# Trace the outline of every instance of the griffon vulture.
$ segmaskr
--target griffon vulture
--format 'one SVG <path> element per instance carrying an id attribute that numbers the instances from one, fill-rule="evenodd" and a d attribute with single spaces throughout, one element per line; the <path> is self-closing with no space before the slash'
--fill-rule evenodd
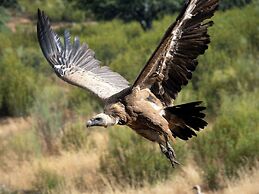
<path id="1" fill-rule="evenodd" d="M 175 153 L 169 141 L 177 137 L 181 139 L 186 140 L 196 135 L 196 131 L 203 129 L 207 124 L 204 120 L 205 114 L 201 112 L 206 108 L 201 106 L 201 102 L 194 102 L 173 106 L 173 101 L 181 90 L 182 86 L 185 86 L 192 77 L 192 72 L 196 69 L 198 56 L 204 53 L 210 42 L 210 38 L 207 32 L 209 27 L 213 25 L 213 21 L 206 21 L 213 16 L 215 11 L 218 7 L 218 0 L 187 0 L 179 16 L 177 17 L 176 22 L 169 26 L 160 43 L 133 84 L 129 85 L 128 81 L 120 75 L 112 71 L 106 66 L 100 66 L 100 62 L 96 59 L 93 51 L 89 48 L 87 44 L 80 44 L 78 37 L 75 37 L 72 43 L 69 31 L 64 31 L 64 43 L 62 43 L 59 37 L 52 29 L 48 18 L 43 11 L 38 10 L 38 14 L 37 33 L 40 46 L 44 55 L 54 70 L 58 77 L 71 84 L 89 90 L 101 99 L 104 103 L 104 111 L 86 122 L 87 127 L 98 126 L 127 125 L 140 135 L 153 142 L 157 142 L 159 145 L 163 154 L 168 158 L 173 166 L 177 163 Z"/>

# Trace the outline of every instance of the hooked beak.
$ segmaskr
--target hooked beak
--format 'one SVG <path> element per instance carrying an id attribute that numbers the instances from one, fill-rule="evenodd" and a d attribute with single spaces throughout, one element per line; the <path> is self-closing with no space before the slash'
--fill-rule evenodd
<path id="1" fill-rule="evenodd" d="M 95 118 L 92 119 L 91 118 L 88 122 L 87 120 L 86 126 L 87 128 L 95 126 L 101 126 L 106 127 L 108 126 L 104 125 L 103 120 L 99 120 Z"/>
<path id="2" fill-rule="evenodd" d="M 105 127 L 111 126 L 117 124 L 118 124 L 119 119 L 105 114 L 103 113 L 101 113 L 99 114 L 93 118 L 87 121 L 86 123 L 86 127 L 100 126 Z"/>
<path id="3" fill-rule="evenodd" d="M 87 121 L 86 126 L 88 128 L 94 126 L 96 126 L 97 123 L 96 122 L 94 119 L 91 119 Z"/>
<path id="4" fill-rule="evenodd" d="M 86 126 L 88 129 L 91 125 L 91 121 L 90 120 L 86 122 Z"/>

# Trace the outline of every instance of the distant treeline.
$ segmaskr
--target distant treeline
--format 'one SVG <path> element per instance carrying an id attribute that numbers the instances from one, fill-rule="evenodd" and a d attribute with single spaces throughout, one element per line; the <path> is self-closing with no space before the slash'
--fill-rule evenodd
<path id="1" fill-rule="evenodd" d="M 137 21 L 145 31 L 151 29 L 153 25 L 153 21 L 157 19 L 166 14 L 173 14 L 179 11 L 184 4 L 185 0 L 146 0 L 142 1 L 136 0 L 56 0 L 50 1 L 44 0 L 40 1 L 28 0 L 1 0 L 0 5 L 9 8 L 15 8 L 27 14 L 29 13 L 33 17 L 38 7 L 39 8 L 43 9 L 47 12 L 55 19 L 59 20 L 78 21 L 82 21 L 86 18 L 94 20 L 111 20 L 115 18 L 121 19 L 125 22 L 133 21 Z M 233 7 L 241 7 L 247 4 L 252 2 L 252 0 L 220 0 L 220 9 L 224 10 L 229 9 Z"/>
<path id="2" fill-rule="evenodd" d="M 92 12 L 94 14 L 95 18 L 99 19 L 110 20 L 115 18 L 119 18 L 126 22 L 134 20 L 140 23 L 140 24 L 144 30 L 152 29 L 152 21 L 160 17 L 165 14 L 173 14 L 179 11 L 183 7 L 185 0 L 146 0 L 142 1 L 136 0 L 91 0 L 87 1 L 83 0 L 76 0 L 76 4 L 78 8 Z M 220 2 L 220 8 L 224 10 L 231 8 L 235 6 L 241 7 L 251 2 L 251 0 L 224 0 Z"/>

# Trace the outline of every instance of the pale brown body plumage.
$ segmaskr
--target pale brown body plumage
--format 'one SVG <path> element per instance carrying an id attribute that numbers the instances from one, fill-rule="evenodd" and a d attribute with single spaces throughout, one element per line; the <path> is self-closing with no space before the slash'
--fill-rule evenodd
<path id="1" fill-rule="evenodd" d="M 113 104 L 104 109 L 106 114 L 116 113 L 118 117 L 123 118 L 126 125 L 132 128 L 135 132 L 149 140 L 154 142 L 161 143 L 165 143 L 164 134 L 166 134 L 173 140 L 172 134 L 169 128 L 169 123 L 165 118 L 164 109 L 162 104 L 160 100 L 148 89 L 144 89 L 140 90 L 139 88 L 134 88 L 131 93 L 122 98 L 121 98 L 120 102 Z"/>
<path id="2" fill-rule="evenodd" d="M 196 135 L 196 132 L 202 130 L 207 124 L 204 120 L 205 114 L 201 112 L 206 108 L 200 106 L 201 102 L 194 102 L 173 106 L 172 104 L 181 90 L 183 86 L 187 85 L 198 64 L 198 56 L 204 53 L 210 42 L 210 38 L 208 34 L 208 28 L 213 25 L 213 21 L 208 21 L 213 15 L 218 6 L 218 0 L 186 0 L 182 10 L 174 23 L 169 26 L 160 43 L 136 79 L 134 83 L 130 86 L 127 80 L 117 73 L 112 71 L 106 66 L 101 66 L 99 61 L 95 57 L 94 52 L 85 44 L 81 45 L 77 36 L 72 44 L 71 40 L 70 33 L 65 30 L 64 37 L 64 43 L 62 43 L 58 35 L 52 30 L 49 19 L 42 11 L 38 10 L 38 14 L 37 33 L 40 46 L 44 55 L 58 76 L 65 81 L 69 83 L 91 91 L 93 93 L 103 101 L 105 105 L 104 112 L 97 115 L 87 122 L 87 127 L 96 126 L 102 126 L 106 127 L 118 124 L 123 125 L 127 125 L 140 135 L 151 141 L 158 143 L 162 151 L 171 162 L 172 165 L 178 163 L 175 159 L 175 153 L 168 141 L 177 137 L 185 141 Z"/>

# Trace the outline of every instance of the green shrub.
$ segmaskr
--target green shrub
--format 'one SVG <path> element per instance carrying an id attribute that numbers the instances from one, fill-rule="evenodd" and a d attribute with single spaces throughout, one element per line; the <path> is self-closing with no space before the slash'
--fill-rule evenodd
<path id="1" fill-rule="evenodd" d="M 55 154 L 58 150 L 58 143 L 61 136 L 62 128 L 64 125 L 65 117 L 65 113 L 67 105 L 66 99 L 63 90 L 62 90 L 56 86 L 47 86 L 37 92 L 37 97 L 31 110 L 31 114 L 35 121 L 34 126 L 40 137 L 42 141 L 43 145 L 44 151 L 50 154 Z"/>
<path id="2" fill-rule="evenodd" d="M 242 7 L 254 1 L 252 0 L 221 0 L 220 3 L 220 8 L 224 10 L 229 9 L 233 7 Z"/>
<path id="3" fill-rule="evenodd" d="M 0 94 L 0 112 L 5 115 L 20 116 L 28 113 L 29 108 L 32 104 L 34 98 L 34 94 L 36 87 L 35 83 L 36 79 L 34 73 L 30 68 L 24 67 L 20 60 L 17 56 L 15 50 L 11 49 L 2 50 L 0 61 L 0 85 L 1 89 Z"/>
<path id="4" fill-rule="evenodd" d="M 17 6 L 17 0 L 1 0 L 0 5 L 0 6 L 7 7 L 5 8 L 13 7 L 13 8 Z"/>
<path id="5" fill-rule="evenodd" d="M 65 178 L 64 177 L 59 175 L 55 172 L 53 170 L 45 169 L 39 169 L 39 170 L 35 175 L 35 180 L 33 184 L 34 184 L 35 189 L 41 193 L 56 193 L 63 187 L 64 187 L 65 182 Z"/>
<path id="6" fill-rule="evenodd" d="M 0 32 L 7 32 L 8 30 L 5 24 L 6 22 L 9 18 L 9 14 L 7 10 L 1 6 L 0 7 Z"/>
<path id="7" fill-rule="evenodd" d="M 76 123 L 78 124 L 74 124 L 66 128 L 63 133 L 61 141 L 62 143 L 63 148 L 67 150 L 79 150 L 86 147 L 88 142 L 88 136 L 85 127 L 82 123 Z"/>
<path id="8" fill-rule="evenodd" d="M 95 111 L 99 111 L 101 108 L 102 103 L 100 103 L 100 100 L 96 97 L 90 93 L 90 92 L 80 88 L 71 87 L 71 89 L 69 93 L 67 95 L 68 103 L 68 107 L 76 112 L 80 115 L 84 115 L 82 116 L 88 115 Z"/>
<path id="9" fill-rule="evenodd" d="M 237 175 L 238 169 L 247 166 L 251 166 L 256 159 L 259 159 L 259 116 L 259 102 L 258 104 L 259 91 L 254 91 L 256 92 L 245 93 L 239 96 L 224 96 L 218 118 L 217 118 L 212 130 L 205 133 L 196 141 L 193 142 L 193 148 L 198 162 L 203 168 L 205 172 L 205 176 L 208 183 L 211 188 L 216 188 L 220 185 L 216 178 L 223 175 L 230 177 Z"/>
<path id="10" fill-rule="evenodd" d="M 72 1 L 62 0 L 54 0 L 50 1 L 44 0 L 39 1 L 29 0 L 17 0 L 20 8 L 22 11 L 31 17 L 34 17 L 36 13 L 38 8 L 44 10 L 51 19 L 53 21 L 61 21 L 63 20 L 76 22 L 74 21 L 80 22 L 84 21 L 86 13 L 77 9 L 75 9 L 74 4 L 76 4 Z"/>
<path id="11" fill-rule="evenodd" d="M 36 72 L 34 67 L 38 66 L 40 60 L 35 51 L 35 38 L 31 35 L 35 35 L 35 31 L 27 26 L 20 28 L 18 27 L 16 32 L 12 33 L 11 31 L 5 32 L 0 33 L 0 39 L 1 43 L 0 48 L 0 115 L 17 116 L 22 116 L 28 114 L 29 109 L 33 102 L 37 84 L 41 76 L 41 72 L 39 71 Z"/>
<path id="12" fill-rule="evenodd" d="M 129 185 L 135 187 L 142 186 L 146 183 L 154 184 L 160 180 L 163 180 L 169 177 L 174 171 L 170 163 L 165 156 L 161 153 L 158 145 L 149 142 L 133 132 L 128 128 L 119 127 L 115 127 L 109 130 L 109 142 L 107 154 L 104 155 L 101 159 L 101 164 L 100 170 L 109 181 L 113 184 L 117 184 L 122 186 Z M 182 162 L 185 155 L 183 146 L 178 144 L 179 145 L 174 146 L 178 155 L 178 160 Z"/>
<path id="13" fill-rule="evenodd" d="M 87 17 L 90 17 L 90 13 L 81 11 L 82 10 L 75 9 L 74 4 L 74 2 L 70 2 L 72 3 L 68 3 L 68 5 L 66 5 L 66 9 L 64 11 L 63 16 L 63 20 L 73 22 L 84 22 Z M 48 11 L 47 9 L 46 11 Z"/>
<path id="14" fill-rule="evenodd" d="M 62 0 L 54 0 L 50 2 L 50 1 L 43 0 L 43 1 L 25 0 L 18 0 L 18 4 L 20 5 L 22 11 L 25 12 L 30 15 L 33 16 L 36 14 L 38 8 L 47 11 L 48 15 L 54 20 L 61 20 L 62 16 L 62 14 L 66 8 L 65 5 Z"/>

